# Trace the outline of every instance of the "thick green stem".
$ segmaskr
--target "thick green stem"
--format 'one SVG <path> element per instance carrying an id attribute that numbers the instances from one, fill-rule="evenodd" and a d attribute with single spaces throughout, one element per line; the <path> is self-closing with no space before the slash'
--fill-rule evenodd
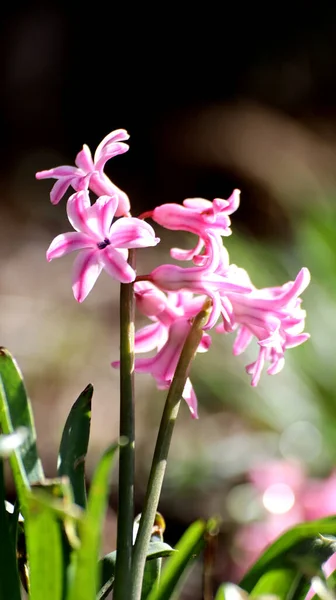
<path id="1" fill-rule="evenodd" d="M 114 600 L 126 600 L 128 596 L 131 571 L 133 525 L 134 512 L 134 406 L 134 301 L 133 284 L 121 284 L 120 299 L 120 437 L 128 440 L 126 444 L 120 447 L 119 462 L 118 514 L 116 572 L 114 588 Z M 129 250 L 129 262 L 134 268 L 134 251 Z"/>
<path id="2" fill-rule="evenodd" d="M 147 551 L 158 505 L 167 462 L 168 454 L 173 431 L 179 408 L 183 391 L 188 375 L 192 361 L 202 337 L 202 327 L 206 324 L 209 314 L 209 304 L 206 304 L 203 310 L 196 316 L 183 348 L 167 397 L 159 429 L 143 509 L 133 554 L 132 565 L 132 576 L 131 591 L 128 597 L 132 600 L 140 600 L 141 596 L 142 583 Z"/>

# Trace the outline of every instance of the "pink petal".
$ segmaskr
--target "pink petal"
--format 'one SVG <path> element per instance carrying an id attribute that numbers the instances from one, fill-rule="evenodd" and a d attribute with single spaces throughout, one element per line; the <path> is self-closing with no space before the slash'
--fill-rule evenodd
<path id="1" fill-rule="evenodd" d="M 78 169 L 72 166 L 65 165 L 47 170 L 44 170 L 36 173 L 35 177 L 39 180 L 49 178 L 57 178 L 63 177 L 74 176 L 78 175 Z"/>
<path id="2" fill-rule="evenodd" d="M 49 262 L 56 258 L 64 256 L 74 251 L 79 250 L 85 248 L 92 248 L 93 243 L 89 236 L 85 234 L 77 232 L 71 232 L 67 233 L 61 234 L 54 239 L 47 250 L 46 257 Z"/>
<path id="3" fill-rule="evenodd" d="M 202 353 L 207 352 L 211 345 L 212 341 L 212 339 L 210 335 L 203 331 L 202 339 L 198 347 L 197 352 Z"/>
<path id="4" fill-rule="evenodd" d="M 152 357 L 146 358 L 136 358 L 135 361 L 135 372 L 142 373 L 152 373 L 153 364 L 155 364 L 156 356 Z M 112 366 L 116 365 L 117 361 L 116 361 L 112 363 Z"/>
<path id="5" fill-rule="evenodd" d="M 193 418 L 198 419 L 198 415 L 197 398 L 190 380 L 188 377 L 182 395 L 182 396 L 188 405 L 191 415 Z"/>
<path id="6" fill-rule="evenodd" d="M 99 251 L 99 259 L 104 268 L 110 276 L 111 276 L 122 283 L 129 283 L 135 280 L 136 274 L 134 270 L 127 262 L 123 255 L 111 246 L 107 246 L 104 250 Z"/>
<path id="7" fill-rule="evenodd" d="M 285 364 L 285 360 L 283 356 L 279 356 L 276 361 L 273 362 L 267 370 L 267 373 L 270 375 L 274 375 L 279 373 L 283 368 Z"/>
<path id="8" fill-rule="evenodd" d="M 257 360 L 253 363 L 250 364 L 246 366 L 246 371 L 247 373 L 252 375 L 251 384 L 254 388 L 258 383 L 260 379 L 261 373 L 265 363 L 266 349 L 262 347 L 259 351 L 259 354 Z"/>
<path id="9" fill-rule="evenodd" d="M 166 328 L 161 325 L 161 323 L 154 323 L 140 329 L 135 335 L 135 353 L 148 352 L 154 349 L 162 346 L 167 340 Z"/>
<path id="10" fill-rule="evenodd" d="M 158 315 L 166 308 L 167 304 L 167 298 L 165 294 L 160 290 L 148 282 L 139 282 L 135 284 L 134 288 L 136 303 L 137 308 L 146 316 L 151 317 Z"/>
<path id="11" fill-rule="evenodd" d="M 213 209 L 215 214 L 222 211 L 227 214 L 231 214 L 237 210 L 239 206 L 240 202 L 240 190 L 235 189 L 227 200 L 223 200 L 216 197 L 213 201 Z"/>
<path id="12" fill-rule="evenodd" d="M 134 248 L 154 246 L 161 240 L 156 237 L 154 229 L 147 223 L 137 218 L 127 217 L 118 219 L 112 226 L 110 232 L 110 240 L 114 247 L 119 248 Z"/>
<path id="13" fill-rule="evenodd" d="M 100 158 L 102 152 L 107 145 L 111 145 L 123 141 L 128 140 L 130 136 L 129 135 L 126 130 L 122 129 L 118 129 L 113 131 L 109 134 L 103 138 L 103 139 L 97 147 L 95 152 L 94 159 L 95 165 Z M 127 148 L 128 150 L 128 145 L 124 144 Z"/>
<path id="14" fill-rule="evenodd" d="M 121 142 L 114 142 L 105 146 L 100 153 L 98 160 L 95 160 L 95 168 L 99 171 L 103 169 L 107 161 L 115 156 L 122 154 L 128 151 L 129 145 Z"/>
<path id="15" fill-rule="evenodd" d="M 190 208 L 200 213 L 212 209 L 212 202 L 206 199 L 200 198 L 188 198 L 183 201 L 183 206 Z"/>
<path id="16" fill-rule="evenodd" d="M 79 302 L 82 302 L 87 296 L 93 287 L 102 269 L 102 266 L 98 259 L 99 250 L 82 250 L 77 257 L 74 263 L 73 270 L 73 285 L 72 287 L 75 299 Z"/>
<path id="17" fill-rule="evenodd" d="M 102 172 L 93 172 L 90 179 L 90 188 L 98 197 L 102 195 L 107 195 L 112 196 L 116 195 L 118 199 L 118 207 L 115 216 L 127 216 L 130 211 L 130 202 L 128 197 L 126 193 L 121 190 Z"/>
<path id="18" fill-rule="evenodd" d="M 302 268 L 298 274 L 294 282 L 289 290 L 284 294 L 281 297 L 282 302 L 288 301 L 294 298 L 299 296 L 306 288 L 310 282 L 310 271 L 306 268 Z"/>
<path id="19" fill-rule="evenodd" d="M 53 186 L 50 192 L 50 197 L 51 203 L 55 205 L 59 203 L 59 202 L 67 191 L 69 187 L 71 184 L 73 177 L 63 177 L 65 178 L 60 178 Z"/>
<path id="20" fill-rule="evenodd" d="M 89 194 L 87 190 L 82 190 L 74 194 L 68 199 L 67 206 L 67 212 L 68 218 L 71 224 L 74 229 L 80 232 L 86 233 L 88 235 L 92 235 L 91 231 L 87 224 L 87 213 L 91 206 Z M 97 237 L 97 241 L 102 241 L 100 236 L 94 236 Z"/>
<path id="21" fill-rule="evenodd" d="M 116 209 L 118 205 L 118 200 L 116 196 L 113 197 L 105 195 L 97 199 L 95 203 L 86 210 L 86 225 L 92 232 L 103 240 L 106 238 L 110 238 L 110 230 Z"/>
<path id="22" fill-rule="evenodd" d="M 236 356 L 240 354 L 245 351 L 245 350 L 248 346 L 253 338 L 253 335 L 247 327 L 241 327 L 238 332 L 235 340 L 233 346 L 233 354 Z"/>
<path id="23" fill-rule="evenodd" d="M 117 194 L 118 200 L 118 207 L 115 214 L 116 217 L 125 216 L 129 216 L 130 212 L 130 201 L 126 193 L 121 190 L 116 186 L 115 187 L 115 193 Z"/>
<path id="24" fill-rule="evenodd" d="M 171 248 L 170 253 L 171 257 L 177 260 L 185 261 L 194 259 L 201 251 L 204 245 L 204 241 L 200 238 L 199 238 L 198 242 L 195 248 L 194 248 L 190 250 L 185 250 L 178 248 Z"/>
<path id="25" fill-rule="evenodd" d="M 77 155 L 75 160 L 75 164 L 86 173 L 90 171 L 93 171 L 95 167 L 94 166 L 90 149 L 89 148 L 86 144 L 84 144 L 82 149 Z"/>
<path id="26" fill-rule="evenodd" d="M 291 335 L 286 336 L 286 341 L 285 345 L 286 349 L 288 348 L 292 348 L 302 344 L 310 338 L 310 334 L 308 333 L 303 333 L 295 336 L 291 336 Z"/>

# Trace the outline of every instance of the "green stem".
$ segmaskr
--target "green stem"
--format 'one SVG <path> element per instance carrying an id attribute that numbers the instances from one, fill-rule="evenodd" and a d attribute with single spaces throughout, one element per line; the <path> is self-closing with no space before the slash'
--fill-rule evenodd
<path id="1" fill-rule="evenodd" d="M 114 600 L 125 600 L 128 596 L 131 568 L 134 507 L 134 383 L 134 301 L 133 284 L 121 284 L 120 299 L 120 437 L 128 440 L 127 444 L 120 447 L 119 454 L 118 522 L 117 527 L 117 544 L 116 571 L 114 589 Z M 134 251 L 129 250 L 129 262 L 134 268 L 135 256 Z"/>
<path id="2" fill-rule="evenodd" d="M 207 302 L 202 311 L 196 316 L 183 348 L 167 397 L 160 425 L 151 468 L 143 510 L 133 553 L 132 566 L 132 578 L 130 595 L 128 597 L 132 600 L 140 600 L 146 556 L 157 509 L 167 462 L 167 458 L 175 422 L 177 417 L 183 391 L 188 375 L 192 361 L 202 337 L 202 328 L 208 320 L 210 306 Z"/>

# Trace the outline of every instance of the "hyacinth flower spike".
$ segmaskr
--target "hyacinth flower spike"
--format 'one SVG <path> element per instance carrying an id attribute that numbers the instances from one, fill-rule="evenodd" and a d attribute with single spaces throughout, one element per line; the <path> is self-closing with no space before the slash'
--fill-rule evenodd
<path id="1" fill-rule="evenodd" d="M 111 276 L 122 283 L 129 283 L 135 280 L 136 274 L 134 270 L 127 262 L 129 248 L 140 248 L 154 246 L 159 242 L 152 227 L 140 219 L 129 217 L 123 217 L 112 223 L 118 204 L 118 197 L 102 196 L 91 206 L 88 191 L 76 192 L 67 202 L 67 212 L 70 223 L 76 231 L 62 234 L 54 239 L 47 251 L 47 260 L 50 261 L 77 250 L 81 250 L 74 263 L 73 274 L 73 292 L 76 300 L 81 303 L 91 290 L 103 268 Z"/>
<path id="2" fill-rule="evenodd" d="M 89 189 L 98 196 L 104 195 L 115 196 L 118 198 L 118 204 L 115 215 L 120 216 L 129 214 L 130 208 L 130 203 L 127 194 L 118 188 L 107 176 L 103 170 L 107 161 L 117 155 L 125 153 L 129 148 L 128 144 L 123 143 L 130 138 L 128 134 L 123 128 L 112 132 L 106 136 L 98 146 L 96 150 L 93 159 L 88 145 L 84 145 L 82 150 L 78 153 L 75 162 L 75 166 L 70 166 L 66 165 L 35 173 L 38 180 L 52 178 L 57 180 L 50 193 L 50 199 L 53 204 L 58 204 L 71 185 L 76 192 L 85 189 Z"/>

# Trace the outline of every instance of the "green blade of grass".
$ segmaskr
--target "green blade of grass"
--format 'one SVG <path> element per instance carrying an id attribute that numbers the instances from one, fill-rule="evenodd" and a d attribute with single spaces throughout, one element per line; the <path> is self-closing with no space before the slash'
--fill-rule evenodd
<path id="1" fill-rule="evenodd" d="M 199 554 L 204 545 L 204 535 L 210 525 L 202 521 L 195 521 L 188 529 L 177 544 L 176 548 L 177 552 L 172 555 L 167 561 L 163 568 L 160 581 L 160 585 L 152 590 L 147 600 L 167 600 L 171 599 L 173 593 L 181 582 L 181 578 L 185 575 L 187 571 Z"/>
<path id="2" fill-rule="evenodd" d="M 74 569 L 73 576 L 67 600 L 93 600 L 96 596 L 99 579 L 99 555 L 101 534 L 108 498 L 110 474 L 111 468 L 120 444 L 114 444 L 105 452 L 99 462 L 94 474 L 89 493 L 87 507 L 83 520 L 79 526 L 80 546 L 74 555 L 73 566 Z"/>
<path id="3" fill-rule="evenodd" d="M 23 444 L 13 450 L 10 456 L 10 462 L 20 502 L 21 510 L 24 516 L 26 511 L 26 494 L 32 484 L 44 480 L 44 475 L 42 465 L 37 451 L 36 442 L 36 433 L 32 413 L 31 405 L 24 386 L 22 375 L 15 361 L 9 352 L 5 348 L 0 348 L 0 426 L 4 434 L 13 434 L 22 428 L 27 429 L 27 437 Z"/>
<path id="4" fill-rule="evenodd" d="M 75 503 L 84 508 L 86 505 L 85 462 L 89 441 L 91 417 L 91 403 L 93 391 L 93 387 L 89 384 L 80 395 L 72 407 L 66 422 L 63 432 L 59 451 L 58 462 L 58 476 L 68 476 L 72 486 Z"/>
<path id="5" fill-rule="evenodd" d="M 57 514 L 45 499 L 39 498 L 38 494 L 27 495 L 27 504 L 28 514 L 25 524 L 27 551 L 29 559 L 29 596 L 30 600 L 62 600 L 63 596 L 63 581 L 64 583 L 63 564 L 62 534 L 61 523 Z"/>

